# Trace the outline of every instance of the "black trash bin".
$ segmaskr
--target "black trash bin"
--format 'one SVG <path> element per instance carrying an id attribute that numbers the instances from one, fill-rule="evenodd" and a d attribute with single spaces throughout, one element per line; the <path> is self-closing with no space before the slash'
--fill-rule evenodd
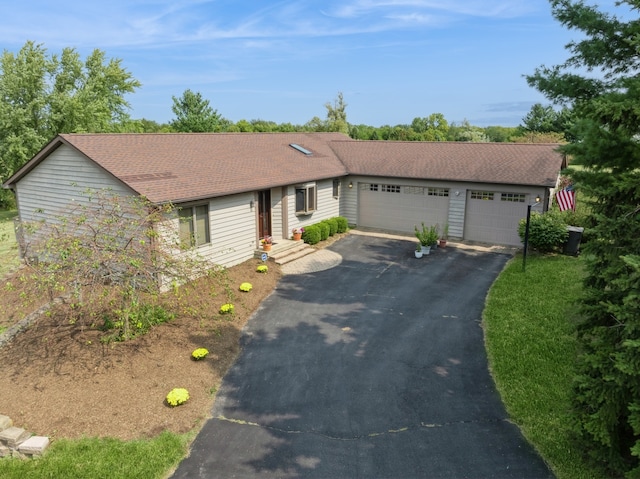
<path id="1" fill-rule="evenodd" d="M 563 246 L 563 254 L 569 255 L 578 256 L 580 244 L 584 228 L 581 227 L 569 226 L 567 228 L 569 234 L 567 242 Z"/>

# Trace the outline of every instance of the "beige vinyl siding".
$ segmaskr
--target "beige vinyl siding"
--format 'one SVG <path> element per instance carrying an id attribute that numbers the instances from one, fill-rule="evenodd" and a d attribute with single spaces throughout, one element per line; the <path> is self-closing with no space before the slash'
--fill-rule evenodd
<path id="1" fill-rule="evenodd" d="M 316 181 L 317 199 L 316 210 L 312 213 L 308 215 L 296 215 L 295 208 L 288 208 L 288 234 L 293 228 L 306 226 L 317 223 L 325 219 L 336 217 L 340 215 L 340 198 L 333 197 L 333 179 Z M 295 205 L 295 185 L 287 187 L 288 205 Z"/>
<path id="2" fill-rule="evenodd" d="M 357 222 L 358 199 L 357 190 L 357 178 L 351 177 L 342 178 L 341 199 L 341 215 L 347 218 L 349 224 L 356 224 Z M 349 187 L 350 183 L 353 187 Z"/>
<path id="3" fill-rule="evenodd" d="M 466 189 L 457 187 L 450 190 L 450 198 L 448 219 L 449 229 L 449 237 L 455 239 L 459 239 L 463 238 L 464 234 L 465 207 L 466 205 Z"/>
<path id="4" fill-rule="evenodd" d="M 211 243 L 198 248 L 196 252 L 206 260 L 216 264 L 228 267 L 238 264 L 251 258 L 258 246 L 257 242 L 256 219 L 255 207 L 251 208 L 250 203 L 254 198 L 253 192 L 212 199 L 209 201 L 210 231 Z"/>
<path id="5" fill-rule="evenodd" d="M 283 204 L 282 191 L 284 189 L 279 187 L 271 189 L 271 229 L 272 237 L 275 239 L 281 238 L 288 239 L 288 236 L 284 230 Z"/>
<path id="6" fill-rule="evenodd" d="M 54 218 L 69 209 L 72 202 L 87 203 L 86 189 L 90 189 L 95 191 L 108 189 L 119 195 L 133 195 L 133 191 L 82 155 L 68 146 L 64 145 L 57 149 L 27 175 L 17 183 L 17 198 L 20 217 L 22 221 L 30 221 Z"/>

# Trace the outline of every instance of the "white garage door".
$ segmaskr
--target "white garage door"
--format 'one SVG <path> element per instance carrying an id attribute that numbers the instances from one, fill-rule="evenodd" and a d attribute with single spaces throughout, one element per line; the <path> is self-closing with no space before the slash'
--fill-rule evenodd
<path id="1" fill-rule="evenodd" d="M 466 208 L 464 237 L 468 240 L 487 243 L 519 246 L 522 244 L 517 231 L 519 220 L 527 215 L 527 195 L 523 193 L 513 193 L 473 190 L 468 192 Z"/>
<path id="2" fill-rule="evenodd" d="M 358 214 L 358 226 L 377 228 L 394 231 L 413 232 L 415 224 L 419 226 L 423 221 L 427 225 L 437 224 L 442 227 L 447 221 L 449 204 L 449 189 L 445 188 L 410 186 L 395 184 L 369 183 L 359 183 Z"/>

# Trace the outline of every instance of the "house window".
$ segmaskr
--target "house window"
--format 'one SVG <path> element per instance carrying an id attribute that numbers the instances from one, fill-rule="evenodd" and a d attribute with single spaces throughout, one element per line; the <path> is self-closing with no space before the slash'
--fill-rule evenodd
<path id="1" fill-rule="evenodd" d="M 209 212 L 208 205 L 197 205 L 184 207 L 180 207 L 178 211 L 179 221 L 179 233 L 181 245 L 189 247 L 199 246 L 210 243 L 209 220 Z"/>
<path id="2" fill-rule="evenodd" d="M 508 193 L 502 193 L 501 196 L 501 201 L 514 202 L 522 203 L 526 202 L 526 195 L 524 194 Z"/>
<path id="3" fill-rule="evenodd" d="M 384 192 L 396 193 L 400 193 L 402 188 L 398 185 L 390 185 L 384 184 L 382 185 L 381 186 L 381 190 Z"/>
<path id="4" fill-rule="evenodd" d="M 317 196 L 317 191 L 315 183 L 298 186 L 295 187 L 296 208 L 296 214 L 300 215 L 305 214 L 310 214 L 316 210 Z"/>
<path id="5" fill-rule="evenodd" d="M 486 200 L 493 200 L 494 194 L 493 192 L 479 191 L 471 191 L 471 199 Z"/>
<path id="6" fill-rule="evenodd" d="M 448 197 L 449 195 L 449 189 L 447 188 L 441 188 L 429 187 L 428 190 L 428 196 Z"/>
<path id="7" fill-rule="evenodd" d="M 341 181 L 338 179 L 334 179 L 333 182 L 333 196 L 334 198 L 338 198 L 340 195 L 340 189 Z"/>

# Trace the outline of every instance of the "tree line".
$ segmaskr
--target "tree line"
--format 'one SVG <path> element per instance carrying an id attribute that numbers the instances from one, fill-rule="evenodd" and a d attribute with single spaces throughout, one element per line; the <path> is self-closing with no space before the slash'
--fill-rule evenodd
<path id="1" fill-rule="evenodd" d="M 142 85 L 130 72 L 123 68 L 120 59 L 109 59 L 103 51 L 96 49 L 84 60 L 74 48 L 64 48 L 60 54 L 49 54 L 43 45 L 29 41 L 15 54 L 5 50 L 0 58 L 0 183 L 5 181 L 40 150 L 48 142 L 59 133 L 101 132 L 155 133 L 160 132 L 269 132 L 324 131 L 345 133 L 355 139 L 368 140 L 439 141 L 559 141 L 563 137 L 554 108 L 535 105 L 520 127 L 514 128 L 496 126 L 484 128 L 472 126 L 466 120 L 460 124 L 449 123 L 441 113 L 433 113 L 423 118 L 414 118 L 410 124 L 374 126 L 350 124 L 347 120 L 346 105 L 342 92 L 333 101 L 325 104 L 326 118 L 314 117 L 304 124 L 280 123 L 260 119 L 231 121 L 223 117 L 200 93 L 187 89 L 179 97 L 173 96 L 172 110 L 175 117 L 168 123 L 163 124 L 147 119 L 132 119 L 129 114 L 130 106 L 125 96 L 134 93 Z M 0 208 L 12 203 L 12 195 L 6 191 L 0 191 Z"/>

